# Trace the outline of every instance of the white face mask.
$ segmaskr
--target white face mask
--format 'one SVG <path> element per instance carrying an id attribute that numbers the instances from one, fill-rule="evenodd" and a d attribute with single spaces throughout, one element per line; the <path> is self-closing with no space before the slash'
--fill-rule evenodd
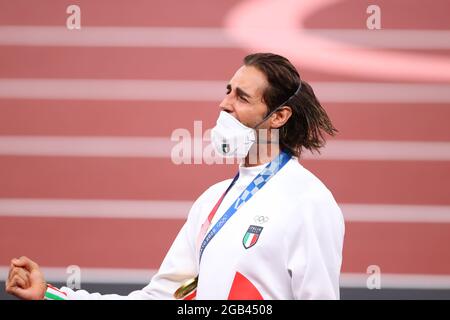
<path id="1" fill-rule="evenodd" d="M 221 111 L 215 127 L 211 130 L 211 138 L 213 146 L 218 153 L 224 157 L 230 157 L 245 158 L 253 144 L 256 142 L 256 134 L 255 129 L 246 126 L 239 121 L 234 117 L 225 111 Z"/>

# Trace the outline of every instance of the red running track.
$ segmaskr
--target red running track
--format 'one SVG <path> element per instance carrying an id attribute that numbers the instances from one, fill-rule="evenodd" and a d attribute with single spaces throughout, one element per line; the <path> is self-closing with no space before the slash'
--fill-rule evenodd
<path id="1" fill-rule="evenodd" d="M 193 201 L 210 185 L 233 175 L 235 168 L 231 166 L 174 166 L 169 159 L 24 156 L 3 153 L 0 157 L 0 199 L 82 199 Z M 0 266 L 7 265 L 12 257 L 25 254 L 35 259 L 43 266 L 64 266 L 75 263 L 83 267 L 114 268 L 157 268 L 183 222 L 172 219 L 32 218 L 0 216 Z M 0 41 L 0 79 L 96 79 L 213 80 L 227 82 L 248 50 L 243 47 L 228 48 L 206 47 L 179 48 L 153 47 L 82 47 L 5 45 Z M 146 101 L 10 99 L 0 97 L 0 136 L 141 137 L 169 137 L 175 128 L 186 128 L 192 132 L 193 121 L 202 120 L 204 129 L 212 127 L 217 116 L 219 102 L 175 101 Z M 448 161 L 348 160 L 308 160 L 301 162 L 327 185 L 339 203 L 376 205 L 391 204 L 409 205 L 450 206 L 450 165 Z M 346 222 L 343 272 L 364 273 L 369 265 L 378 264 L 383 272 L 402 274 L 450 275 L 450 254 L 445 245 L 450 242 L 450 223 L 369 222 Z M 431 102 L 350 103 L 331 101 L 324 105 L 340 132 L 336 140 L 361 140 L 427 142 L 450 142 L 449 101 Z M 199 0 L 186 2 L 171 0 L 132 1 L 79 1 L 83 26 L 110 27 L 173 27 L 222 28 L 227 14 L 239 1 L 215 1 Z M 420 30 L 448 30 L 450 26 L 448 0 L 433 1 L 424 10 L 423 1 L 377 1 L 382 10 L 383 27 L 387 29 Z M 1 2 L 0 26 L 65 26 L 67 2 L 44 0 L 35 5 L 23 0 Z M 352 1 L 339 1 L 310 16 L 305 22 L 307 28 L 336 28 L 365 29 L 367 3 Z M 306 61 L 299 68 L 303 78 L 312 82 L 374 82 L 370 75 L 344 75 L 311 68 Z M 446 48 L 428 50 L 414 49 L 402 51 L 410 54 L 449 59 L 450 51 Z M 426 83 L 406 75 L 394 80 L 398 83 Z M 381 79 L 375 82 L 392 82 Z"/>

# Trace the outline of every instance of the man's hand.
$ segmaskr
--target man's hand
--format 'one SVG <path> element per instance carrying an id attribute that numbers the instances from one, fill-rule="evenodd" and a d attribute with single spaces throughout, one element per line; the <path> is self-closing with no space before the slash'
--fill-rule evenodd
<path id="1" fill-rule="evenodd" d="M 47 287 L 44 277 L 37 264 L 29 258 L 23 256 L 11 260 L 10 270 L 8 278 L 6 282 L 6 292 L 15 296 L 21 299 L 30 300 L 40 300 L 44 299 L 45 294 Z"/>

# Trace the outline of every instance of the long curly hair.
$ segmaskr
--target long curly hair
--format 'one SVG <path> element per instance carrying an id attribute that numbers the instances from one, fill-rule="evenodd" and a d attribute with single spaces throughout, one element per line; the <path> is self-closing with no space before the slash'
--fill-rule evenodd
<path id="1" fill-rule="evenodd" d="M 289 60 L 282 56 L 270 53 L 257 53 L 248 55 L 244 59 L 244 65 L 255 67 L 266 75 L 269 84 L 263 95 L 263 100 L 268 105 L 268 114 L 286 101 L 285 105 L 291 108 L 292 114 L 288 121 L 280 128 L 279 135 L 279 139 L 280 147 L 298 157 L 299 157 L 304 149 L 320 153 L 320 149 L 325 145 L 324 133 L 333 136 L 339 131 L 333 125 L 329 117 L 317 98 L 311 86 L 305 81 L 301 79 L 299 73 Z M 301 87 L 300 91 L 296 96 L 295 94 L 301 82 Z"/>

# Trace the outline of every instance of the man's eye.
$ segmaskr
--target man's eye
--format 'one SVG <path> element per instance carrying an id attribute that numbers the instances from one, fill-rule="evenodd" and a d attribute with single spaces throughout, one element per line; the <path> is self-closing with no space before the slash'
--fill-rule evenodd
<path id="1" fill-rule="evenodd" d="M 245 98 L 241 96 L 239 96 L 239 99 L 247 103 L 248 103 L 248 100 Z"/>

